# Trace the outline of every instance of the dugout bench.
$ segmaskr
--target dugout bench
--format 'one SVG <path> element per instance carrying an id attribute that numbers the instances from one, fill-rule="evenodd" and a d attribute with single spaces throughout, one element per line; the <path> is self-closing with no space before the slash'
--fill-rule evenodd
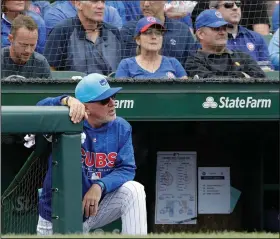
<path id="1" fill-rule="evenodd" d="M 279 74 L 272 73 L 274 78 L 270 80 L 234 81 L 219 81 L 211 79 L 202 81 L 169 81 L 149 80 L 139 83 L 132 80 L 119 80 L 111 79 L 111 86 L 122 86 L 123 90 L 118 95 L 116 101 L 117 114 L 125 118 L 132 124 L 136 161 L 138 167 L 137 178 L 146 187 L 149 231 L 154 232 L 216 230 L 255 231 L 268 230 L 272 231 L 277 230 L 277 218 L 279 211 L 279 86 Z M 233 213 L 226 215 L 199 215 L 197 225 L 154 225 L 156 151 L 196 151 L 198 156 L 197 166 L 231 166 L 231 185 L 241 190 L 242 195 Z M 72 80 L 64 79 L 49 81 L 42 80 L 38 81 L 13 79 L 8 81 L 2 80 L 2 105 L 7 106 L 23 105 L 30 106 L 34 105 L 43 98 L 65 94 L 73 95 L 75 86 L 79 80 Z M 22 144 L 2 145 L 2 168 L 9 168 L 6 174 L 10 175 L 6 180 L 2 178 L 2 193 L 22 166 L 30 153 Z M 11 166 L 9 158 L 16 158 Z M 32 223 L 35 228 L 37 220 L 33 219 Z"/>

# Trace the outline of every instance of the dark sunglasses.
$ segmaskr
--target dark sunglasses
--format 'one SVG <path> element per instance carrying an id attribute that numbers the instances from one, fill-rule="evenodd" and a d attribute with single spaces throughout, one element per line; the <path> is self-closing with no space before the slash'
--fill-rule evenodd
<path id="1" fill-rule="evenodd" d="M 238 8 L 241 6 L 241 2 L 240 1 L 236 1 L 234 2 L 226 2 L 222 4 L 219 5 L 222 6 L 220 5 L 224 6 L 226 9 L 230 9 L 234 7 L 234 3 Z"/>
<path id="2" fill-rule="evenodd" d="M 110 97 L 100 101 L 98 101 L 100 104 L 105 106 L 106 105 L 110 102 L 111 98 L 113 100 L 115 100 L 116 96 L 116 94 L 115 94 Z"/>
<path id="3" fill-rule="evenodd" d="M 106 105 L 110 102 L 111 98 L 113 100 L 115 100 L 116 96 L 116 94 L 115 94 L 110 97 L 100 101 L 90 101 L 86 103 L 100 103 L 100 104 L 105 106 Z"/>

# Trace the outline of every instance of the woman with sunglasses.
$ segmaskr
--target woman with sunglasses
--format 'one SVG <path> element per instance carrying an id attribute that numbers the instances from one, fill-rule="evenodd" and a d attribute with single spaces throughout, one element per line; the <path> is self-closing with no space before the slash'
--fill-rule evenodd
<path id="1" fill-rule="evenodd" d="M 169 57 L 163 56 L 160 53 L 161 48 L 162 48 L 163 36 L 165 29 L 163 25 L 160 20 L 153 17 L 144 17 L 138 21 L 135 31 L 135 40 L 137 44 L 136 55 L 138 56 L 129 58 L 123 59 L 119 65 L 116 72 L 116 78 L 123 78 L 146 79 L 177 79 L 175 78 L 187 79 L 187 75 L 184 69 L 177 59 Z"/>

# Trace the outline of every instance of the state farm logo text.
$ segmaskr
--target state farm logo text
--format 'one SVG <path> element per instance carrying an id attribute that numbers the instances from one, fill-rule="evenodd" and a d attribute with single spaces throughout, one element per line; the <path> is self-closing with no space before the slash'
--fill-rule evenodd
<path id="1" fill-rule="evenodd" d="M 211 108 L 213 109 L 218 108 L 242 108 L 240 109 L 247 108 L 271 108 L 271 103 L 272 105 L 271 99 L 255 99 L 252 97 L 248 97 L 242 98 L 238 97 L 234 98 L 228 97 L 220 97 L 218 102 L 215 101 L 214 97 L 210 96 L 208 97 L 207 97 L 205 102 L 202 105 L 204 109 Z"/>

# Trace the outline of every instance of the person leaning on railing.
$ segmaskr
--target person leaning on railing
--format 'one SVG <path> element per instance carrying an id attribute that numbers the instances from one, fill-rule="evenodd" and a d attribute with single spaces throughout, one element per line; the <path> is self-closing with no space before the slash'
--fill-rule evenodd
<path id="1" fill-rule="evenodd" d="M 39 53 L 34 51 L 37 45 L 38 35 L 38 26 L 30 16 L 19 15 L 12 21 L 11 31 L 8 37 L 11 44 L 10 46 L 1 49 L 1 77 L 4 78 L 13 75 L 19 75 L 23 76 L 27 78 L 50 78 L 51 76 L 50 67 L 45 57 Z"/>
<path id="2" fill-rule="evenodd" d="M 69 107 L 69 113 L 72 123 L 80 123 L 83 119 L 83 132 L 81 138 L 81 159 L 77 158 L 81 163 L 82 191 L 80 192 L 83 200 L 76 206 L 81 207 L 83 214 L 83 233 L 88 234 L 90 230 L 102 227 L 120 218 L 122 221 L 122 233 L 130 236 L 147 234 L 147 225 L 146 196 L 144 186 L 134 180 L 136 172 L 136 167 L 133 147 L 132 142 L 132 129 L 130 124 L 122 118 L 116 116 L 115 103 L 115 96 L 122 88 L 111 88 L 105 76 L 94 73 L 86 76 L 78 83 L 75 89 L 75 98 L 65 95 L 45 98 L 36 104 L 39 106 L 57 106 L 64 105 Z M 42 192 L 39 201 L 39 218 L 37 228 L 37 234 L 41 236 L 53 235 L 52 214 L 52 167 L 52 155 L 49 158 L 49 167 L 44 180 Z M 69 178 L 68 185 L 73 181 Z"/>
<path id="3" fill-rule="evenodd" d="M 197 18 L 195 23 L 196 31 L 196 36 L 201 45 L 201 49 L 198 49 L 195 55 L 189 57 L 185 67 L 189 76 L 197 76 L 200 78 L 211 78 L 215 77 L 232 78 L 265 78 L 265 74 L 254 59 L 251 58 L 251 56 L 239 51 L 233 51 L 226 48 L 228 36 L 227 28 L 231 25 L 224 20 L 220 12 L 214 9 L 203 11 Z"/>
<path id="4" fill-rule="evenodd" d="M 116 72 L 116 78 L 128 78 L 143 79 L 147 78 L 154 79 L 158 78 L 161 79 L 171 79 L 178 78 L 187 79 L 187 75 L 184 69 L 178 60 L 174 58 L 164 56 L 159 53 L 162 47 L 163 37 L 164 31 L 166 30 L 160 20 L 153 17 L 144 17 L 138 21 L 135 31 L 135 40 L 137 44 L 137 56 L 129 58 L 123 59 L 119 65 Z"/>

